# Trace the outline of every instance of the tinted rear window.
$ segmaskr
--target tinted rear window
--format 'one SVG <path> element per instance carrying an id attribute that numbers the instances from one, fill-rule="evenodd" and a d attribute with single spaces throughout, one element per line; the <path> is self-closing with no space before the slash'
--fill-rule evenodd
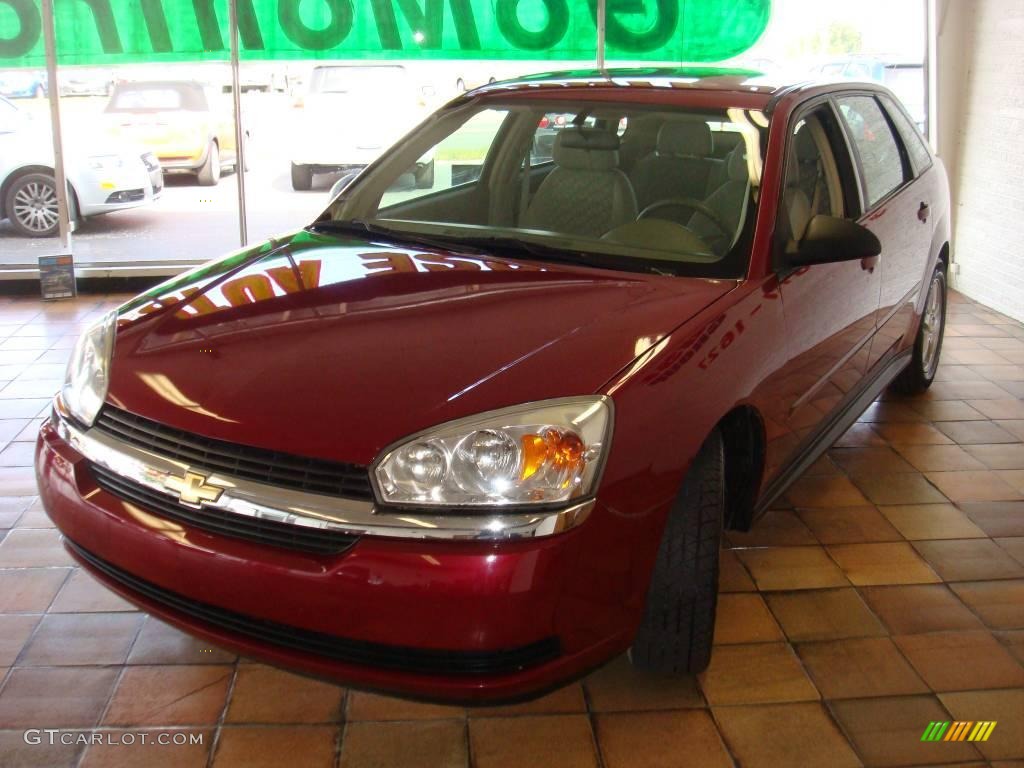
<path id="1" fill-rule="evenodd" d="M 197 84 L 154 84 L 133 84 L 121 85 L 116 88 L 107 107 L 106 112 L 171 111 L 181 110 L 194 111 L 202 111 L 207 108 L 206 99 L 202 87 Z"/>

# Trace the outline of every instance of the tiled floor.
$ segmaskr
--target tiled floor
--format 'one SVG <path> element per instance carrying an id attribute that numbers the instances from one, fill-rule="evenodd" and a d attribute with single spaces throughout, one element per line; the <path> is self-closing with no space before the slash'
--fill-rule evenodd
<path id="1" fill-rule="evenodd" d="M 47 307 L 28 300 L 0 300 L 0 524 L 0 766 L 279 766 L 536 768 L 697 766 L 1024 765 L 1024 328 L 954 294 L 942 366 L 931 392 L 917 400 L 879 401 L 792 489 L 785 501 L 750 534 L 731 535 L 724 557 L 717 645 L 711 669 L 697 679 L 656 679 L 637 675 L 622 658 L 583 681 L 525 706 L 476 710 L 416 704 L 343 689 L 295 676 L 211 649 L 135 611 L 72 566 L 34 495 L 31 442 L 79 326 L 117 300 L 90 298 Z M 922 743 L 919 738 L 930 720 L 997 720 L 988 743 Z M 25 728 L 99 729 L 108 742 L 134 737 L 136 744 L 26 745 Z M 141 746 L 141 735 L 172 731 L 203 737 L 198 745 Z"/>

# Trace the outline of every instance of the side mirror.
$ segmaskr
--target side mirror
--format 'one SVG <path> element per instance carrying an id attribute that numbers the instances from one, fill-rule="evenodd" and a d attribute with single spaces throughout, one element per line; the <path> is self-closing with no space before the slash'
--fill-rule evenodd
<path id="1" fill-rule="evenodd" d="M 882 249 L 881 244 L 876 235 L 866 228 L 850 220 L 824 215 L 816 215 L 809 223 L 803 237 L 798 244 L 795 253 L 789 255 L 788 260 L 791 265 L 800 266 L 868 259 L 880 256 Z"/>

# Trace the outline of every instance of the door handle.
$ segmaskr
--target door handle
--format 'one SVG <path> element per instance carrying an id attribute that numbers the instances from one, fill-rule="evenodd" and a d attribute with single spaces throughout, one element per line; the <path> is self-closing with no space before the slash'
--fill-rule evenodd
<path id="1" fill-rule="evenodd" d="M 930 210 L 929 206 L 926 202 L 922 202 L 918 210 L 917 215 L 918 219 L 923 223 L 926 223 L 928 219 Z"/>

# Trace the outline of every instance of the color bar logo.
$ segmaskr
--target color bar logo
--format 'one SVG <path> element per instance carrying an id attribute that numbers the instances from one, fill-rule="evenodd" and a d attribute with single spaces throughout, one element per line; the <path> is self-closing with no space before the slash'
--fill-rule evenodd
<path id="1" fill-rule="evenodd" d="M 921 737 L 921 741 L 958 741 L 983 742 L 988 740 L 996 725 L 996 721 L 966 721 L 942 722 L 934 721 L 929 723 Z"/>

